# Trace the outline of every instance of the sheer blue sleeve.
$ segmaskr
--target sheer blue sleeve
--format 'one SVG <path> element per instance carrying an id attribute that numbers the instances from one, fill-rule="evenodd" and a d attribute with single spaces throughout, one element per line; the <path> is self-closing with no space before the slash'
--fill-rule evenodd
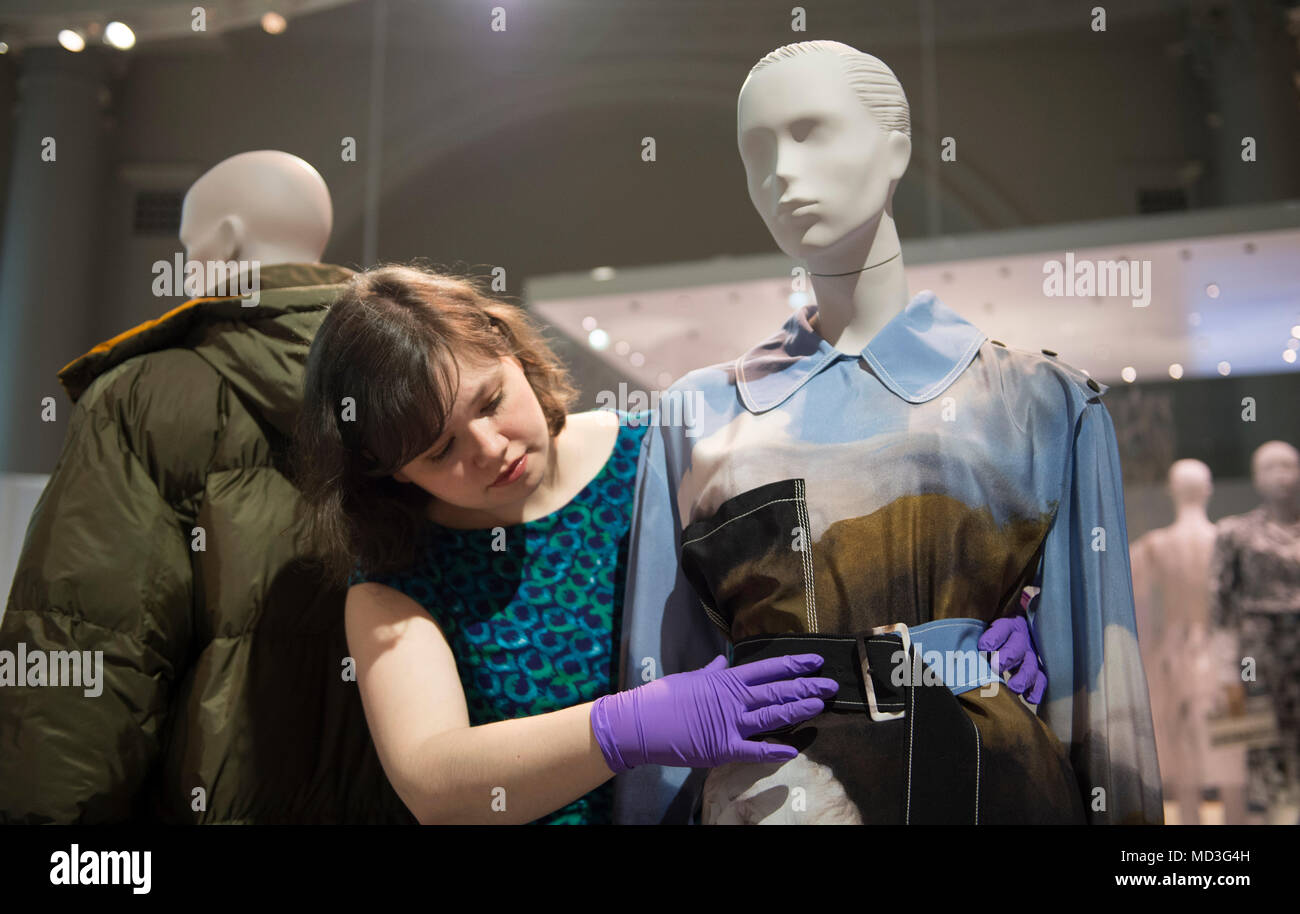
<path id="1" fill-rule="evenodd" d="M 1050 683 L 1038 711 L 1068 749 L 1090 822 L 1096 824 L 1163 823 L 1162 797 L 1147 684 L 1138 646 L 1120 463 L 1113 422 L 1099 397 L 1093 396 L 1084 404 L 1075 426 L 1074 440 L 1055 520 L 1046 541 L 1036 583 L 1042 588 L 1032 620 Z"/>
<path id="2" fill-rule="evenodd" d="M 679 567 L 681 526 L 676 501 L 676 464 L 666 459 L 666 436 L 678 431 L 653 425 L 644 437 L 640 456 L 629 539 L 627 581 L 623 606 L 622 641 L 620 648 L 620 689 L 631 689 L 665 675 L 697 669 L 708 664 L 718 653 L 728 654 L 727 642 L 721 631 L 709 621 Z M 614 824 L 695 824 L 695 811 L 707 770 L 645 765 L 621 774 L 615 778 Z"/>

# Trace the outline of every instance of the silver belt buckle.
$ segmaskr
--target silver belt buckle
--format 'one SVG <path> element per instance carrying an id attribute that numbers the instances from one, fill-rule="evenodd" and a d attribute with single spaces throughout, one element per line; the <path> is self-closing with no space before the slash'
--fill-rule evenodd
<path id="1" fill-rule="evenodd" d="M 911 641 L 907 625 L 902 622 L 870 629 L 866 634 L 859 633 L 857 637 L 860 656 L 861 669 L 867 696 L 869 714 L 872 720 L 880 722 L 905 718 L 905 711 L 887 712 L 880 710 L 868 664 L 868 656 L 866 646 L 866 638 L 873 635 L 897 633 L 901 635 L 901 641 L 905 656 L 905 663 L 911 664 Z"/>

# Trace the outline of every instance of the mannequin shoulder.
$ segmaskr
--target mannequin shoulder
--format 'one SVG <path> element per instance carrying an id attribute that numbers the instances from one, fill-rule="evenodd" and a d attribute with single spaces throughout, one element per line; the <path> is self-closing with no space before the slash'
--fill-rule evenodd
<path id="1" fill-rule="evenodd" d="M 996 341 L 988 340 L 984 346 L 1004 376 L 1030 383 L 1042 383 L 1076 392 L 1085 399 L 1096 399 L 1109 390 L 1109 385 L 1096 381 L 1086 372 L 1065 359 L 1057 351 L 1047 348 L 1033 350 L 1009 347 Z"/>

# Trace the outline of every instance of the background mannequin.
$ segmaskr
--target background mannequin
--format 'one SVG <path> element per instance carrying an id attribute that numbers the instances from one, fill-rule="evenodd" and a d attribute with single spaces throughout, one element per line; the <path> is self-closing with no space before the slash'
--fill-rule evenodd
<path id="1" fill-rule="evenodd" d="M 1226 764 L 1222 756 L 1234 754 L 1233 750 L 1211 751 L 1205 717 L 1221 698 L 1216 687 L 1223 679 L 1216 659 L 1228 655 L 1211 649 L 1209 568 L 1217 533 L 1205 510 L 1213 491 L 1210 468 L 1199 460 L 1186 459 L 1175 462 L 1169 469 L 1167 491 L 1175 507 L 1175 522 L 1141 536 L 1131 547 L 1136 613 L 1143 657 L 1148 679 L 1165 798 L 1166 824 L 1210 824 L 1223 818 L 1217 802 L 1202 802 L 1202 791 L 1219 786 L 1224 794 L 1230 822 L 1244 823 L 1244 801 L 1240 765 Z"/>
<path id="2" fill-rule="evenodd" d="M 1211 573 L 1213 594 L 1212 610 L 1217 624 L 1240 633 L 1241 656 L 1255 659 L 1256 679 L 1245 683 L 1247 695 L 1270 698 L 1277 717 L 1279 745 L 1253 747 L 1247 750 L 1248 792 L 1252 812 L 1268 814 L 1271 821 L 1294 825 L 1300 810 L 1300 610 L 1300 452 L 1284 441 L 1267 441 L 1252 454 L 1252 479 L 1262 504 L 1251 512 L 1219 520 Z"/>
<path id="3" fill-rule="evenodd" d="M 3 649 L 104 650 L 103 694 L 91 706 L 77 689 L 29 688 L 25 697 L 0 704 L 0 811 L 19 822 L 312 823 L 414 821 L 382 773 L 355 686 L 342 681 L 344 589 L 323 587 L 294 534 L 301 501 L 284 472 L 292 426 L 301 406 L 302 369 L 314 333 L 351 270 L 317 262 L 329 237 L 332 216 L 328 189 L 314 168 L 289 153 L 265 150 L 234 155 L 204 174 L 185 195 L 180 235 L 190 261 L 259 263 L 257 305 L 236 297 L 199 297 L 95 347 L 58 373 L 77 409 L 56 468 L 29 525 L 0 639 Z"/>

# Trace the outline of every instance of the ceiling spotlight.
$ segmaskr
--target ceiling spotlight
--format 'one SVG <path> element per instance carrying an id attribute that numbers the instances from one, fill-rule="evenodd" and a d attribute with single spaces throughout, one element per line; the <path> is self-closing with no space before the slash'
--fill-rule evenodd
<path id="1" fill-rule="evenodd" d="M 9 48 L 8 44 L 6 42 L 0 41 L 0 54 L 4 54 L 8 52 Z"/>
<path id="2" fill-rule="evenodd" d="M 1126 382 L 1131 383 L 1136 380 L 1136 370 L 1131 366 L 1127 366 L 1122 369 L 1121 374 L 1122 379 Z"/>
<path id="3" fill-rule="evenodd" d="M 600 282 L 612 280 L 615 275 L 615 268 L 608 266 L 602 266 L 591 269 L 591 280 Z"/>
<path id="4" fill-rule="evenodd" d="M 1208 297 L 1212 299 L 1217 299 L 1220 294 L 1220 287 L 1215 283 L 1211 283 L 1206 286 L 1205 291 Z"/>
<path id="5" fill-rule="evenodd" d="M 112 21 L 105 27 L 104 40 L 113 47 L 122 50 L 127 50 L 134 46 L 136 40 L 133 31 L 125 24 L 119 21 Z"/>
<path id="6" fill-rule="evenodd" d="M 85 46 L 85 42 L 83 37 L 79 32 L 69 29 L 63 29 L 58 34 L 58 41 L 60 45 L 70 52 L 79 52 L 83 50 Z"/>
<path id="7" fill-rule="evenodd" d="M 1169 367 L 1168 372 L 1171 378 L 1176 379 L 1180 379 L 1183 375 L 1183 366 L 1178 363 L 1172 363 Z"/>
<path id="8" fill-rule="evenodd" d="M 589 333 L 588 340 L 590 346 L 597 351 L 604 350 L 609 345 L 609 337 L 607 332 L 598 328 Z"/>
<path id="9" fill-rule="evenodd" d="M 1296 350 L 1287 349 L 1283 351 L 1283 360 L 1289 363 L 1294 363 L 1296 360 Z"/>
<path id="10" fill-rule="evenodd" d="M 272 35 L 277 35 L 284 32 L 287 24 L 285 19 L 281 14 L 274 12 L 266 12 L 261 19 L 261 25 L 265 32 Z"/>
<path id="11" fill-rule="evenodd" d="M 1230 363 L 1226 361 L 1220 361 L 1217 366 L 1218 373 L 1223 376 L 1226 376 L 1230 374 L 1231 368 Z"/>

